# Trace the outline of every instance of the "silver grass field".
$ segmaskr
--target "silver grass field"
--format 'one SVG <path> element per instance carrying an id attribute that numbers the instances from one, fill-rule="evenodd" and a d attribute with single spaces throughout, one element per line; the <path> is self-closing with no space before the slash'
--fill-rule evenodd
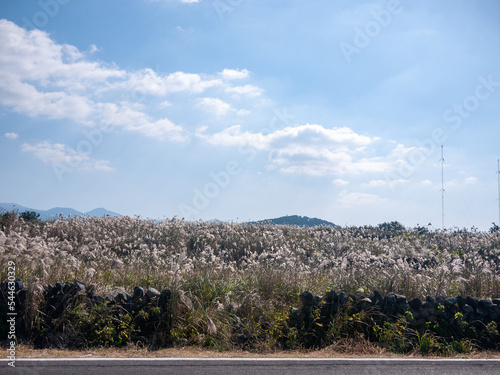
<path id="1" fill-rule="evenodd" d="M 290 308 L 299 304 L 299 295 L 306 290 L 321 295 L 330 290 L 353 293 L 378 291 L 383 294 L 393 292 L 410 297 L 472 295 L 479 298 L 500 298 L 500 235 L 499 231 L 479 232 L 474 230 L 430 231 L 425 228 L 406 229 L 394 224 L 345 228 L 321 227 L 304 228 L 291 226 L 217 222 L 191 222 L 174 219 L 158 221 L 127 217 L 112 217 L 96 218 L 78 217 L 42 222 L 29 222 L 12 215 L 0 231 L 0 265 L 15 261 L 17 275 L 32 292 L 32 320 L 36 321 L 36 300 L 44 285 L 78 280 L 95 287 L 95 291 L 104 295 L 116 287 L 123 287 L 130 293 L 138 286 L 173 290 L 181 299 L 170 336 L 174 344 L 208 346 L 223 350 L 231 348 L 231 324 L 235 316 L 242 317 L 247 336 L 253 337 L 259 349 L 276 347 L 279 334 L 274 327 L 285 321 Z M 6 280 L 6 268 L 0 271 L 0 280 Z"/>

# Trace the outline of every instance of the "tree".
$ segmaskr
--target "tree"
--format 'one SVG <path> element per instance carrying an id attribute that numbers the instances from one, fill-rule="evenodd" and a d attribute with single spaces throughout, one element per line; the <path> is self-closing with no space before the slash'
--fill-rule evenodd
<path id="1" fill-rule="evenodd" d="M 40 214 L 34 211 L 26 211 L 24 212 L 23 212 L 18 216 L 22 219 L 26 221 L 38 221 L 39 219 Z"/>
<path id="2" fill-rule="evenodd" d="M 0 215 L 0 230 L 4 231 L 7 234 L 16 222 L 18 218 L 16 212 L 14 211 L 10 211 L 4 213 Z"/>
<path id="3" fill-rule="evenodd" d="M 381 224 L 378 225 L 378 229 L 385 232 L 399 233 L 403 233 L 405 232 L 405 228 L 402 224 L 397 221 L 394 221 L 390 222 L 385 222 Z"/>

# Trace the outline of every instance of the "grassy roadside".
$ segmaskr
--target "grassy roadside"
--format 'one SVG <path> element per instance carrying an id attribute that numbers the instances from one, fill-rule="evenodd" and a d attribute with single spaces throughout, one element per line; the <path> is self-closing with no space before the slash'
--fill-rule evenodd
<path id="1" fill-rule="evenodd" d="M 471 356 L 478 349 L 500 349 L 500 232 L 496 230 L 489 233 L 463 230 L 431 232 L 424 228 L 405 229 L 395 223 L 375 227 L 345 228 L 273 226 L 226 223 L 194 223 L 171 219 L 161 222 L 128 218 L 75 218 L 44 223 L 25 221 L 14 215 L 3 215 L 0 229 L 0 264 L 15 264 L 15 276 L 9 276 L 7 267 L 0 268 L 0 290 L 7 292 L 7 277 L 16 277 L 16 305 L 22 317 L 16 327 L 16 335 L 39 349 L 26 356 L 39 355 L 41 348 L 79 348 L 76 354 L 95 353 L 154 356 L 188 350 L 213 356 L 241 354 L 238 348 L 251 349 L 251 355 L 319 355 L 325 351 L 327 356 L 387 356 L 389 351 L 415 356 L 421 353 L 438 353 L 443 356 Z M 6 298 L 0 308 L 0 323 L 6 322 L 7 302 Z M 151 352 L 133 347 L 136 343 L 149 348 L 176 348 Z M 8 325 L 0 324 L 0 340 L 7 336 Z M 312 347 L 323 349 L 313 352 L 296 350 Z M 20 347 L 20 356 L 32 349 Z M 360 337 L 372 341 L 359 344 Z"/>
<path id="2" fill-rule="evenodd" d="M 132 347 L 120 348 L 97 348 L 85 350 L 34 349 L 28 346 L 22 345 L 16 348 L 16 358 L 94 358 L 399 358 L 403 359 L 420 358 L 430 359 L 435 358 L 496 359 L 500 359 L 500 352 L 492 351 L 475 351 L 465 355 L 447 356 L 423 355 L 417 351 L 402 355 L 390 352 L 376 345 L 366 342 L 353 344 L 335 345 L 319 350 L 266 351 L 262 352 L 252 352 L 243 350 L 223 351 L 223 352 L 194 347 L 175 348 L 163 349 L 156 351 Z"/>

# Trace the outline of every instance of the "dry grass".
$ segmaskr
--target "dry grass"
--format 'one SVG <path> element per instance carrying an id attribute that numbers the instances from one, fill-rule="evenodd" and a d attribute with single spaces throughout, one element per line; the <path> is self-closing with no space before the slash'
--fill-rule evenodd
<path id="1" fill-rule="evenodd" d="M 367 342 L 356 342 L 349 340 L 328 347 L 321 350 L 302 350 L 280 351 L 253 352 L 241 350 L 226 351 L 222 352 L 193 347 L 163 349 L 156 351 L 131 347 L 123 348 L 100 348 L 85 350 L 34 349 L 28 346 L 21 345 L 16 348 L 16 357 L 21 358 L 430 358 L 444 358 L 436 356 L 423 355 L 416 351 L 405 355 L 400 355 L 389 352 L 373 343 Z M 459 355 L 447 358 L 494 359 L 500 359 L 500 352 L 482 351 L 476 351 L 465 355 Z"/>
<path id="2" fill-rule="evenodd" d="M 377 227 L 350 227 L 335 229 L 327 227 L 303 228 L 289 226 L 255 225 L 227 223 L 186 222 L 175 219 L 158 222 L 137 218 L 123 217 L 119 218 L 74 218 L 42 223 L 31 223 L 16 218 L 6 230 L 0 230 L 0 265 L 14 260 L 17 275 L 31 291 L 25 321 L 29 322 L 26 338 L 47 339 L 33 327 L 45 327 L 42 314 L 36 315 L 42 298 L 35 292 L 45 285 L 78 280 L 95 287 L 96 294 L 104 295 L 115 287 L 123 287 L 132 294 L 135 286 L 169 289 L 173 296 L 185 296 L 187 302 L 174 299 L 172 317 L 168 332 L 169 344 L 178 348 L 152 352 L 133 346 L 123 349 L 99 349 L 84 351 L 36 351 L 27 347 L 19 347 L 19 357 L 50 356 L 120 356 L 124 357 L 191 356 L 221 357 L 244 356 L 372 357 L 393 356 L 378 346 L 360 341 L 334 341 L 351 336 L 335 331 L 326 343 L 337 343 L 329 348 L 314 352 L 278 351 L 284 338 L 289 349 L 305 345 L 301 340 L 304 332 L 281 335 L 279 327 L 283 327 L 291 307 L 300 306 L 300 293 L 306 290 L 319 296 L 330 290 L 354 294 L 361 289 L 369 293 L 376 290 L 383 294 L 394 292 L 408 297 L 472 295 L 481 298 L 500 298 L 500 232 L 486 233 L 466 230 L 429 232 L 421 228 L 405 229 L 391 223 Z M 138 326 L 137 319 L 120 327 L 98 314 L 88 316 L 87 311 L 70 305 L 58 322 L 58 327 L 70 326 L 72 335 L 63 344 L 85 347 L 114 343 L 123 344 L 122 338 L 134 337 L 133 332 Z M 238 344 L 233 326 L 237 317 L 242 323 L 237 333 L 248 339 L 247 346 L 269 351 L 252 352 L 226 351 Z M 95 336 L 86 335 L 84 328 L 89 326 L 100 327 Z M 0 267 L 0 282 L 7 279 L 7 267 Z M 221 351 L 201 349 L 201 347 L 215 348 Z M 68 316 L 74 319 L 68 323 L 64 320 Z M 188 345 L 198 345 L 198 350 Z"/>

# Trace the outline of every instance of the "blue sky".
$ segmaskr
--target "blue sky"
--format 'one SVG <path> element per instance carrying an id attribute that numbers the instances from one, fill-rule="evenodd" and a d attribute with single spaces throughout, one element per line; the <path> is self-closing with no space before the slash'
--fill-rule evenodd
<path id="1" fill-rule="evenodd" d="M 124 214 L 155 218 L 179 216 L 188 219 L 247 221 L 296 214 L 322 218 L 340 225 L 365 225 L 397 220 L 408 226 L 423 225 L 441 226 L 441 144 L 445 154 L 445 226 L 488 229 L 493 221 L 498 222 L 497 169 L 500 109 L 500 3 L 494 0 L 474 1 L 391 0 L 387 1 L 177 0 L 44 0 L 28 2 L 5 0 L 0 5 L 0 176 L 0 201 L 42 209 L 65 205 L 84 212 L 100 206 Z"/>

